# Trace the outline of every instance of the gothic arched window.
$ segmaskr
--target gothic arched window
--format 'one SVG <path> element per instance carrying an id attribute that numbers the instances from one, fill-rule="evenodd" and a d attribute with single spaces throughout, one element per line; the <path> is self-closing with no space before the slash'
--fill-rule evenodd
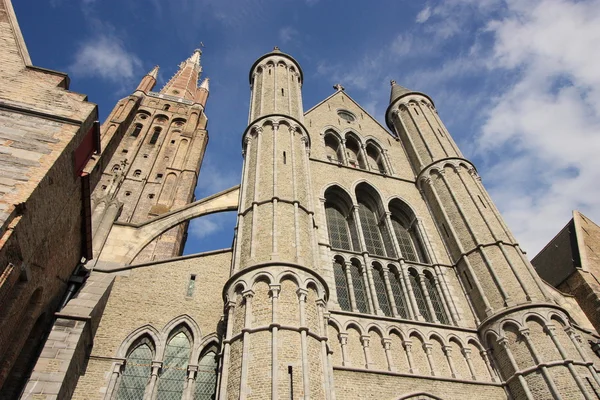
<path id="1" fill-rule="evenodd" d="M 420 278 L 417 272 L 413 268 L 409 272 L 409 277 L 413 292 L 420 314 L 424 317 L 427 322 L 433 322 L 433 319 L 427 304 L 425 295 L 422 288 Z"/>
<path id="2" fill-rule="evenodd" d="M 348 135 L 346 137 L 346 146 L 348 161 L 349 165 L 353 167 L 362 169 L 366 169 L 365 162 L 363 158 L 360 145 L 358 140 L 354 136 Z"/>
<path id="3" fill-rule="evenodd" d="M 375 198 L 372 194 L 370 188 L 362 186 L 358 186 L 356 193 L 359 206 L 359 217 L 367 251 L 375 255 L 394 257 L 396 256 L 388 230 L 385 224 L 385 220 L 380 217 L 379 205 Z"/>
<path id="4" fill-rule="evenodd" d="M 198 364 L 198 370 L 195 381 L 194 400 L 213 400 L 216 391 L 217 373 L 216 349 L 211 349 L 202 356 Z"/>
<path id="5" fill-rule="evenodd" d="M 357 260 L 353 259 L 350 268 L 352 283 L 354 291 L 354 295 L 357 308 L 359 312 L 364 313 L 368 313 L 368 308 L 367 297 L 365 289 L 365 284 L 363 278 L 362 269 Z"/>
<path id="6" fill-rule="evenodd" d="M 390 270 L 390 283 L 398 315 L 402 318 L 408 318 L 408 308 L 403 288 L 400 274 L 396 268 L 392 267 Z"/>
<path id="7" fill-rule="evenodd" d="M 167 344 L 160 376 L 158 383 L 158 400 L 181 400 L 187 378 L 187 368 L 190 356 L 190 340 L 191 336 L 185 328 L 179 328 L 176 332 L 170 339 Z"/>
<path id="8" fill-rule="evenodd" d="M 441 296 L 435 283 L 435 279 L 433 275 L 427 270 L 424 275 L 425 275 L 425 285 L 427 289 L 436 317 L 440 323 L 444 324 L 448 324 L 449 322 L 448 318 L 444 309 Z"/>
<path id="9" fill-rule="evenodd" d="M 341 144 L 338 138 L 334 135 L 328 132 L 325 136 L 325 140 L 326 156 L 329 161 L 334 162 L 342 163 L 343 159 L 341 147 Z"/>
<path id="10" fill-rule="evenodd" d="M 335 281 L 337 298 L 341 309 L 345 311 L 352 311 L 352 309 L 348 286 L 347 277 L 342 259 L 338 259 L 336 258 L 333 263 L 334 281 Z"/>
<path id="11" fill-rule="evenodd" d="M 122 373 L 118 390 L 117 395 L 118 400 L 142 399 L 148 382 L 150 377 L 153 354 L 153 346 L 151 340 L 144 338 L 135 344 L 133 349 L 128 355 L 126 359 L 125 367 Z"/>
<path id="12" fill-rule="evenodd" d="M 383 155 L 380 149 L 372 143 L 368 143 L 366 149 L 367 156 L 371 170 L 376 170 L 381 173 L 385 173 L 386 171 L 384 163 Z"/>
<path id="13" fill-rule="evenodd" d="M 419 236 L 417 232 L 416 220 L 409 208 L 398 199 L 395 199 L 390 202 L 389 207 L 391 214 L 391 221 L 394 232 L 403 257 L 408 261 L 426 263 L 428 262 Z"/>
<path id="14" fill-rule="evenodd" d="M 387 273 L 383 270 L 382 266 L 377 263 L 373 263 L 373 273 L 372 273 L 376 294 L 378 300 L 379 306 L 383 313 L 387 316 L 392 316 L 391 305 L 388 296 L 387 289 L 385 283 L 385 279 L 384 274 Z"/>
<path id="15" fill-rule="evenodd" d="M 337 187 L 331 187 L 325 193 L 325 211 L 329 237 L 331 247 L 338 249 L 359 251 L 360 247 L 356 228 L 356 224 L 353 217 L 352 208 L 352 203 L 349 195 Z"/>

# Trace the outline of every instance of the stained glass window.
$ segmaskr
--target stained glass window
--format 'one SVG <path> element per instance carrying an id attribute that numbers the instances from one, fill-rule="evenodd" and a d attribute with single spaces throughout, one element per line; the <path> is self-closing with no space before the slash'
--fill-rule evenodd
<path id="1" fill-rule="evenodd" d="M 386 254 L 380 234 L 377 218 L 374 212 L 364 204 L 360 204 L 359 209 L 359 216 L 364 237 L 367 251 L 375 255 L 386 256 Z"/>
<path id="2" fill-rule="evenodd" d="M 330 242 L 332 248 L 352 250 L 348 229 L 348 225 L 346 219 L 341 211 L 336 207 L 326 203 L 326 216 Z"/>
<path id="3" fill-rule="evenodd" d="M 435 285 L 434 277 L 430 274 L 426 274 L 425 280 L 425 284 L 431 301 L 433 306 L 434 311 L 439 322 L 443 324 L 449 324 L 448 319 L 444 308 L 442 302 L 440 295 Z"/>
<path id="4" fill-rule="evenodd" d="M 117 395 L 117 400 L 139 400 L 143 398 L 146 386 L 150 376 L 153 353 L 150 347 L 147 343 L 142 343 L 131 352 L 127 358 L 124 370 L 122 374 Z"/>
<path id="5" fill-rule="evenodd" d="M 395 273 L 391 273 L 390 279 L 390 283 L 392 291 L 396 305 L 396 307 L 398 314 L 401 318 L 408 318 L 407 306 L 404 291 L 402 290 L 401 279 L 399 275 Z"/>
<path id="6" fill-rule="evenodd" d="M 351 238 L 353 250 L 356 251 L 360 251 L 361 247 L 360 245 L 358 233 L 356 225 L 357 224 L 351 214 L 347 219 Z"/>
<path id="7" fill-rule="evenodd" d="M 356 305 L 359 312 L 364 313 L 368 313 L 367 297 L 365 291 L 365 287 L 362 274 L 358 265 L 352 263 L 351 267 L 351 274 L 352 282 L 354 290 Z"/>
<path id="8" fill-rule="evenodd" d="M 187 368 L 190 355 L 190 342 L 184 332 L 178 332 L 168 343 L 166 349 L 162 368 L 158 384 L 158 400 L 181 400 L 187 376 Z"/>
<path id="9" fill-rule="evenodd" d="M 335 283 L 338 302 L 342 310 L 348 311 L 352 311 L 348 287 L 346 274 L 343 267 L 341 263 L 335 261 L 333 265 Z"/>
<path id="10" fill-rule="evenodd" d="M 372 272 L 373 272 L 373 279 L 376 293 L 380 308 L 386 316 L 392 316 L 391 308 L 388 297 L 383 274 L 386 273 L 380 268 L 374 268 Z"/>
<path id="11" fill-rule="evenodd" d="M 386 225 L 385 226 L 385 221 L 382 221 L 379 226 L 379 227 L 385 248 L 388 257 L 394 258 L 396 257 L 396 253 L 393 246 L 392 239 L 390 235 Z"/>
<path id="12" fill-rule="evenodd" d="M 429 322 L 434 322 L 430 312 L 426 302 L 425 295 L 420 284 L 420 280 L 417 275 L 416 271 L 412 270 L 409 275 L 410 281 L 417 305 L 421 315 Z"/>
<path id="13" fill-rule="evenodd" d="M 392 224 L 402 255 L 406 260 L 419 262 L 420 261 L 417 257 L 411 235 L 407 228 L 400 222 L 394 218 L 392 220 Z"/>
<path id="14" fill-rule="evenodd" d="M 194 400 L 213 400 L 215 395 L 217 377 L 216 372 L 217 364 L 215 352 L 209 350 L 201 359 L 198 366 L 198 370 L 195 383 L 195 389 Z"/>

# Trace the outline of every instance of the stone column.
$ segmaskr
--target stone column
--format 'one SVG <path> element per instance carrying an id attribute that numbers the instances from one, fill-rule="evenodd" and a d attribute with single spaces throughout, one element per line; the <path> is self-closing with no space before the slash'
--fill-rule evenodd
<path id="1" fill-rule="evenodd" d="M 524 339 L 529 350 L 532 356 L 535 363 L 541 371 L 543 376 L 546 381 L 551 392 L 555 399 L 561 399 L 561 397 L 552 378 L 548 372 L 545 365 L 540 366 L 543 362 L 540 358 L 532 341 L 530 337 L 530 330 L 526 328 L 520 330 L 520 333 Z"/>
<path id="2" fill-rule="evenodd" d="M 391 347 L 391 339 L 387 338 L 383 338 L 383 345 L 386 357 L 387 364 L 388 368 L 388 371 L 396 371 L 397 369 L 394 365 L 393 359 L 390 347 Z"/>
<path id="3" fill-rule="evenodd" d="M 428 308 L 434 323 L 440 323 L 435 312 L 435 310 L 432 304 L 431 299 L 424 280 L 426 278 L 423 274 L 419 272 L 418 276 L 419 278 L 419 283 L 425 298 L 426 302 Z"/>
<path id="4" fill-rule="evenodd" d="M 365 287 L 367 293 L 367 297 L 369 302 L 369 309 L 372 314 L 379 315 L 384 315 L 380 308 L 372 275 L 372 266 L 368 257 L 365 253 L 363 256 L 364 261 L 363 270 L 363 276 L 366 284 Z"/>
<path id="5" fill-rule="evenodd" d="M 497 376 L 491 363 L 490 359 L 489 351 L 483 350 L 480 351 L 480 356 L 481 356 L 488 370 L 489 375 L 492 382 L 496 382 L 497 380 Z"/>
<path id="6" fill-rule="evenodd" d="M 450 346 L 445 346 L 441 349 L 443 349 L 445 355 L 451 372 L 451 376 L 454 378 L 457 378 L 456 370 L 453 362 L 452 355 L 452 347 Z"/>
<path id="7" fill-rule="evenodd" d="M 529 388 L 528 384 L 523 375 L 519 373 L 519 367 L 515 360 L 509 347 L 508 348 L 508 343 L 506 338 L 500 338 L 497 342 L 503 349 L 515 374 L 519 378 L 517 378 L 524 392 L 527 399 L 530 400 L 535 400 Z M 508 379 L 509 377 L 504 378 Z"/>
<path id="8" fill-rule="evenodd" d="M 162 362 L 158 361 L 152 361 L 151 366 L 151 375 L 150 380 L 145 390 L 143 400 L 150 400 L 155 398 L 156 386 L 158 376 L 160 371 L 162 367 Z"/>
<path id="9" fill-rule="evenodd" d="M 428 343 L 423 343 L 423 347 L 425 351 L 427 360 L 430 368 L 430 375 L 435 376 L 436 376 L 433 358 L 431 352 L 432 354 L 432 344 Z"/>
<path id="10" fill-rule="evenodd" d="M 591 362 L 587 356 L 587 354 L 581 349 L 580 344 L 576 337 L 576 335 L 573 328 L 569 326 L 565 330 L 565 331 L 574 345 L 581 357 L 588 365 L 589 370 L 597 384 L 600 385 L 600 378 Z"/>
<path id="11" fill-rule="evenodd" d="M 272 333 L 272 341 L 271 345 L 272 351 L 272 372 L 271 370 L 272 378 L 272 399 L 278 399 L 278 379 L 279 381 L 278 364 L 278 330 L 279 326 L 278 321 L 278 300 L 281 288 L 281 285 L 270 285 L 270 289 L 272 302 L 272 325 L 271 329 Z"/>
<path id="12" fill-rule="evenodd" d="M 349 365 L 349 361 L 347 352 L 347 348 L 348 334 L 346 333 L 341 333 L 340 331 L 339 336 L 340 344 L 342 355 L 342 364 L 343 366 L 347 366 Z"/>
<path id="13" fill-rule="evenodd" d="M 405 263 L 401 260 L 400 262 L 401 266 L 401 271 L 402 282 L 404 285 L 403 289 L 406 288 L 406 292 L 408 295 L 410 301 L 409 311 L 409 315 L 411 319 L 420 320 L 424 320 L 424 318 L 421 314 L 417 304 L 412 285 L 410 281 Z"/>
<path id="14" fill-rule="evenodd" d="M 462 348 L 462 350 L 461 350 L 466 362 L 470 372 L 472 381 L 473 380 L 477 380 L 474 366 L 471 359 L 471 349 L 469 348 Z"/>
<path id="15" fill-rule="evenodd" d="M 187 380 L 183 396 L 183 400 L 193 400 L 194 393 L 193 391 L 194 385 L 197 375 L 198 369 L 198 365 L 189 364 L 187 370 Z"/>
<path id="16" fill-rule="evenodd" d="M 352 279 L 351 272 L 352 265 L 350 261 L 346 261 L 344 266 L 344 270 L 346 274 L 346 278 L 348 287 L 352 311 L 357 312 L 358 312 L 358 309 L 356 304 L 356 300 L 353 283 Z"/>
<path id="17" fill-rule="evenodd" d="M 407 359 L 409 368 L 409 372 L 413 374 L 415 373 L 414 364 L 414 362 L 412 356 L 412 342 L 409 340 L 405 340 L 407 341 L 403 341 L 403 346 L 407 356 Z"/>
<path id="18" fill-rule="evenodd" d="M 299 288 L 297 292 L 299 304 L 300 316 L 300 327 L 301 341 L 302 363 L 303 375 L 302 373 L 303 381 L 304 393 L 306 398 L 310 398 L 309 370 L 308 363 L 308 356 L 307 331 L 308 329 L 306 323 L 305 311 L 307 295 L 308 293 L 306 289 Z"/>
<path id="19" fill-rule="evenodd" d="M 106 392 L 105 397 L 104 395 L 104 400 L 108 400 L 112 399 L 116 397 L 116 389 L 118 388 L 118 384 L 125 364 L 125 359 L 121 359 L 114 363 L 112 372 Z"/>
<path id="20" fill-rule="evenodd" d="M 383 277 L 387 295 L 392 311 L 392 315 L 397 318 L 399 315 L 395 301 L 389 277 L 389 268 L 385 265 L 383 265 L 382 268 Z"/>
<path id="21" fill-rule="evenodd" d="M 365 359 L 365 368 L 368 369 L 372 369 L 372 363 L 370 351 L 369 347 L 370 343 L 370 336 L 368 335 L 361 335 L 360 340 L 361 338 L 361 343 L 363 347 Z"/>
<path id="22" fill-rule="evenodd" d="M 254 294 L 254 290 L 248 289 L 242 293 L 245 300 L 245 320 L 244 327 L 242 330 L 243 334 L 242 361 L 241 371 L 240 388 L 240 400 L 245 400 L 247 395 L 247 378 L 248 374 L 249 352 L 249 342 L 252 317 L 252 299 Z"/>

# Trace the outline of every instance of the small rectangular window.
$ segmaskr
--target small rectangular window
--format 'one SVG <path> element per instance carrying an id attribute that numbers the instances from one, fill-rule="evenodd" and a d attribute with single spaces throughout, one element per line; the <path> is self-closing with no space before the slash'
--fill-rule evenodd
<path id="1" fill-rule="evenodd" d="M 128 153 L 128 150 L 127 149 L 123 149 L 122 152 L 122 153 L 126 153 L 124 154 Z"/>
<path id="2" fill-rule="evenodd" d="M 285 96 L 283 87 L 281 90 L 281 95 L 284 96 Z"/>
<path id="3" fill-rule="evenodd" d="M 164 176 L 163 175 L 162 173 L 158 173 L 156 176 L 157 179 L 160 179 Z"/>
<path id="4" fill-rule="evenodd" d="M 187 292 L 186 296 L 190 297 L 193 295 L 195 287 L 196 276 L 195 274 L 191 274 L 190 277 L 189 282 L 188 280 Z"/>
<path id="5" fill-rule="evenodd" d="M 155 144 L 157 141 L 159 137 L 160 133 L 160 129 L 158 128 L 156 129 L 155 129 L 151 138 L 150 143 L 151 144 Z"/>
<path id="6" fill-rule="evenodd" d="M 286 158 L 286 153 L 284 150 L 283 155 L 283 164 L 286 164 L 287 159 Z"/>

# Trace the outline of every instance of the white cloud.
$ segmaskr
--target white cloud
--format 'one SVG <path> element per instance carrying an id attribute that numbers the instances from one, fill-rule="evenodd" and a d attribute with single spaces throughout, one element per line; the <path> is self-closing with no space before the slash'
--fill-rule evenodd
<path id="1" fill-rule="evenodd" d="M 290 26 L 286 26 L 288 27 L 284 27 L 279 30 L 279 38 L 282 44 L 286 44 L 292 40 L 298 35 L 298 31 L 292 27 Z"/>
<path id="2" fill-rule="evenodd" d="M 425 8 L 420 11 L 417 15 L 416 20 L 417 23 L 423 23 L 427 21 L 430 18 L 431 14 L 431 8 L 430 6 L 426 6 Z"/>
<path id="3" fill-rule="evenodd" d="M 105 34 L 101 34 L 89 39 L 82 44 L 75 55 L 74 60 L 69 69 L 74 75 L 84 77 L 98 77 L 113 82 L 120 82 L 137 77 L 140 73 L 142 62 L 134 53 L 127 50 L 121 40 L 113 35 Z"/>
<path id="4" fill-rule="evenodd" d="M 201 217 L 193 220 L 190 222 L 189 231 L 192 236 L 197 239 L 202 239 L 222 229 L 223 227 L 220 223 L 217 215 L 211 215 L 209 216 Z"/>

